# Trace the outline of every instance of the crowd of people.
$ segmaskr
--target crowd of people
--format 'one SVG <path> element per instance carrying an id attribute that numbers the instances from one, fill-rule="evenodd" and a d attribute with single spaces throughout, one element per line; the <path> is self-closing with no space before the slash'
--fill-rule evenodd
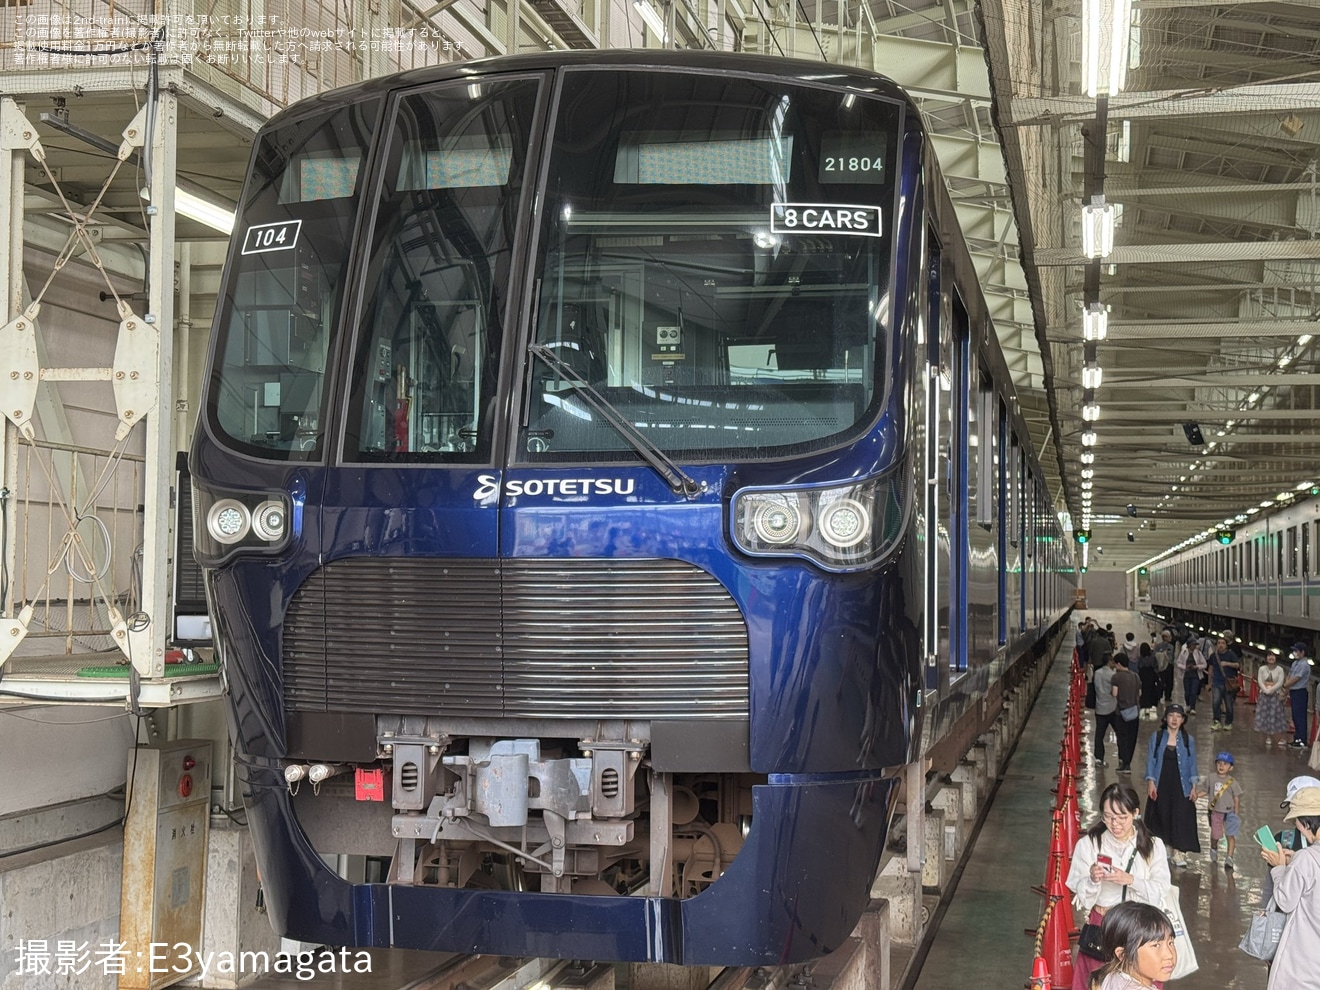
<path id="1" fill-rule="evenodd" d="M 1213 733 L 1233 733 L 1238 699 L 1248 672 L 1231 634 L 1209 637 L 1184 628 L 1166 627 L 1147 644 L 1129 632 L 1120 643 L 1110 628 L 1086 619 L 1078 629 L 1077 647 L 1088 677 L 1087 706 L 1094 710 L 1093 761 L 1105 766 L 1107 734 L 1113 730 L 1120 774 L 1130 774 L 1142 719 L 1157 719 L 1145 750 L 1143 807 L 1136 786 L 1122 781 L 1108 785 L 1100 796 L 1100 817 L 1076 843 L 1067 882 L 1084 928 L 1074 968 L 1073 990 L 1126 990 L 1137 987 L 1160 987 L 1178 974 L 1179 940 L 1188 952 L 1171 871 L 1188 866 L 1188 855 L 1201 852 L 1197 801 L 1203 798 L 1209 827 L 1211 863 L 1217 868 L 1223 843 L 1223 868 L 1233 872 L 1242 822 L 1243 783 L 1238 779 L 1236 758 L 1227 746 L 1214 746 L 1213 772 L 1202 774 L 1190 722 L 1207 687 L 1211 700 Z M 1268 867 L 1266 905 L 1287 915 L 1270 965 L 1269 990 L 1320 990 L 1320 777 L 1298 776 L 1288 786 L 1283 824 L 1259 853 Z M 1254 727 L 1268 751 L 1310 748 L 1312 654 L 1308 643 L 1296 642 L 1284 662 L 1271 650 L 1257 666 Z"/>

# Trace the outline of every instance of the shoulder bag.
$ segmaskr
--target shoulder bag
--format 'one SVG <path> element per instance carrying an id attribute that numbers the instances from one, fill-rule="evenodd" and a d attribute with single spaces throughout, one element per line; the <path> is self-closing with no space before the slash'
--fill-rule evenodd
<path id="1" fill-rule="evenodd" d="M 1165 891 L 1162 907 L 1173 926 L 1174 941 L 1177 953 L 1177 960 L 1170 979 L 1174 980 L 1188 975 L 1198 970 L 1199 966 L 1192 942 L 1187 930 L 1180 904 L 1180 892 L 1177 886 L 1170 884 Z"/>
<path id="2" fill-rule="evenodd" d="M 1275 956 L 1287 918 L 1287 914 L 1277 909 L 1272 896 L 1265 906 L 1252 912 L 1248 926 L 1239 944 L 1240 950 L 1252 957 L 1265 961 L 1271 961 Z"/>
<path id="3" fill-rule="evenodd" d="M 1080 953 L 1096 960 L 1106 961 L 1101 938 L 1101 925 L 1093 924 L 1088 922 L 1082 926 L 1079 936 L 1078 948 Z M 1125 872 L 1131 873 L 1137 854 L 1135 848 L 1125 868 Z M 1128 886 L 1124 885 L 1121 900 L 1125 901 L 1127 897 Z"/>

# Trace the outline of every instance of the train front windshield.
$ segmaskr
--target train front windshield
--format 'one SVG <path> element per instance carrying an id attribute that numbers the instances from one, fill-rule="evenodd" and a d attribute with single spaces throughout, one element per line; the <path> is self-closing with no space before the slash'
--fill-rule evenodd
<path id="1" fill-rule="evenodd" d="M 284 125 L 264 135 L 242 217 L 244 244 L 231 267 L 209 415 L 217 436 L 262 458 L 319 457 L 334 424 L 341 421 L 344 460 L 489 464 L 502 403 L 496 394 L 502 361 L 522 379 L 516 461 L 543 463 L 628 459 L 634 447 L 600 410 L 616 414 L 657 447 L 690 461 L 783 456 L 844 442 L 869 424 L 884 397 L 889 279 L 900 107 L 882 99 L 766 78 L 674 71 L 584 67 L 563 70 L 558 88 L 540 73 L 440 83 L 401 94 L 382 127 L 380 103 L 370 102 Z M 323 401 L 342 326 L 352 326 L 345 408 L 328 410 Z M 361 232 L 360 284 L 346 277 L 355 223 Z M 546 157 L 535 154 L 541 127 L 548 130 Z M 543 186 L 527 170 L 540 158 Z M 520 266 L 520 244 L 536 253 Z"/>
<path id="2" fill-rule="evenodd" d="M 584 383 L 658 447 L 691 459 L 774 455 L 825 445 L 867 421 L 882 388 L 886 344 L 882 324 L 888 269 L 897 109 L 894 105 L 756 79 L 685 74 L 582 71 L 566 75 L 554 131 L 537 268 L 535 341 L 560 359 L 532 368 L 532 401 L 519 452 L 531 462 L 619 457 L 627 442 L 582 395 Z"/>

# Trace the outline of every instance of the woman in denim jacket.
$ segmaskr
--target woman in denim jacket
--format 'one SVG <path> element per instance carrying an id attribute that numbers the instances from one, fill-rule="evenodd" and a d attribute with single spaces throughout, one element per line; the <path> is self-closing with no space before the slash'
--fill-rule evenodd
<path id="1" fill-rule="evenodd" d="M 1152 834 L 1160 837 L 1172 852 L 1172 862 L 1175 867 L 1187 866 L 1186 852 L 1200 852 L 1194 801 L 1199 795 L 1195 740 L 1184 728 L 1185 711 L 1182 705 L 1172 704 L 1167 707 L 1161 729 L 1153 734 L 1150 741 L 1146 771 L 1148 798 L 1144 815 L 1147 827 Z"/>

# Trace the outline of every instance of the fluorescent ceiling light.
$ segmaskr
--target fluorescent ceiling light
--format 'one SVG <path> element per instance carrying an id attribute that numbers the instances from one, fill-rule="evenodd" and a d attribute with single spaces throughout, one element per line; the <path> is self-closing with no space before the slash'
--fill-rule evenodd
<path id="1" fill-rule="evenodd" d="M 235 213 L 226 207 L 188 191 L 180 186 L 176 186 L 174 193 L 174 208 L 176 213 L 201 223 L 227 235 L 232 233 L 235 221 Z M 140 192 L 141 199 L 150 203 L 150 190 L 144 187 Z"/>
<path id="2" fill-rule="evenodd" d="M 1083 335 L 1085 341 L 1103 341 L 1107 335 L 1107 324 L 1108 316 L 1105 307 L 1099 303 L 1091 303 L 1086 306 L 1083 312 Z"/>
<path id="3" fill-rule="evenodd" d="M 1101 367 L 1095 364 L 1088 364 L 1083 367 L 1082 372 L 1082 384 L 1084 389 L 1095 389 L 1101 386 L 1103 372 Z"/>
<path id="4" fill-rule="evenodd" d="M 1093 446 L 1097 443 L 1097 436 L 1094 430 L 1088 429 L 1081 434 L 1081 444 L 1088 447 Z"/>
<path id="5" fill-rule="evenodd" d="M 225 234 L 232 234 L 236 215 L 233 211 L 180 188 L 175 189 L 175 210 L 179 214 L 199 222 Z"/>
<path id="6" fill-rule="evenodd" d="M 1092 259 L 1108 257 L 1112 253 L 1114 242 L 1115 212 L 1113 204 L 1106 203 L 1103 196 L 1092 197 L 1092 202 L 1082 206 L 1082 251 L 1085 256 Z"/>
<path id="7" fill-rule="evenodd" d="M 1082 86 L 1087 95 L 1093 99 L 1102 92 L 1112 96 L 1121 90 L 1125 82 L 1129 56 L 1129 44 L 1132 16 L 1132 0 L 1083 0 L 1082 51 Z"/>
<path id="8" fill-rule="evenodd" d="M 658 12 L 645 0 L 634 0 L 634 7 L 650 29 L 665 43 L 669 40 L 664 21 Z"/>

